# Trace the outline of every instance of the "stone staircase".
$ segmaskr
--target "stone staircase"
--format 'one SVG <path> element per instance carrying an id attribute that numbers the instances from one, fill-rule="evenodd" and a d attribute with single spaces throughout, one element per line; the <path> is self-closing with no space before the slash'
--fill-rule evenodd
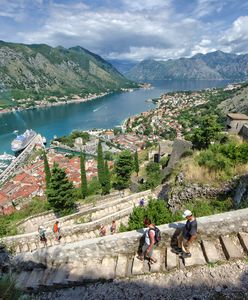
<path id="1" fill-rule="evenodd" d="M 101 204 L 91 208 L 87 208 L 83 211 L 60 219 L 61 228 L 61 238 L 60 242 L 56 241 L 53 233 L 51 229 L 54 221 L 50 221 L 44 224 L 45 228 L 49 228 L 46 233 L 47 243 L 40 242 L 39 237 L 37 232 L 4 238 L 3 241 L 12 251 L 17 254 L 22 252 L 35 251 L 35 250 L 60 244 L 62 245 L 88 239 L 99 237 L 99 228 L 100 224 L 104 224 L 107 229 L 107 234 L 110 234 L 110 228 L 112 220 L 116 220 L 117 228 L 117 232 L 121 223 L 127 225 L 129 216 L 133 209 L 133 207 L 139 205 L 139 201 L 142 197 L 147 200 L 151 193 L 151 191 L 146 191 L 121 198 L 115 199 L 106 203 Z M 79 224 L 74 223 L 82 217 L 90 218 L 90 222 Z"/>
<path id="2" fill-rule="evenodd" d="M 65 264 L 58 265 L 58 262 L 45 269 L 43 268 L 36 268 L 19 272 L 14 274 L 18 286 L 25 290 L 34 290 L 51 289 L 69 287 L 102 280 L 111 280 L 117 278 L 121 278 L 157 272 L 164 272 L 179 268 L 190 268 L 206 264 L 212 264 L 229 260 L 245 258 L 248 252 L 248 233 L 244 232 L 239 232 L 238 234 L 226 235 L 221 235 L 219 238 L 215 237 L 210 240 L 205 238 L 194 244 L 191 251 L 192 257 L 184 259 L 179 258 L 172 250 L 171 247 L 159 247 L 154 250 L 154 256 L 157 260 L 157 263 L 151 265 L 148 261 L 141 262 L 135 253 L 126 254 L 116 253 L 116 256 L 110 256 L 106 255 L 101 258 L 86 258 L 82 260 L 73 262 Z"/>
<path id="3" fill-rule="evenodd" d="M 107 195 L 103 196 L 99 196 L 97 200 L 93 203 L 94 202 L 88 203 L 78 203 L 77 206 L 77 213 L 71 215 L 66 217 L 60 217 L 56 216 L 56 214 L 51 211 L 44 213 L 40 213 L 40 214 L 29 217 L 22 221 L 16 224 L 20 230 L 24 233 L 30 233 L 36 231 L 39 226 L 42 225 L 49 226 L 53 225 L 54 220 L 70 220 L 78 216 L 82 213 L 82 215 L 89 210 L 103 205 L 109 203 L 118 199 L 126 198 L 129 194 L 128 190 L 125 193 L 125 198 L 124 195 L 121 197 L 120 193 L 115 193 L 117 192 Z"/>

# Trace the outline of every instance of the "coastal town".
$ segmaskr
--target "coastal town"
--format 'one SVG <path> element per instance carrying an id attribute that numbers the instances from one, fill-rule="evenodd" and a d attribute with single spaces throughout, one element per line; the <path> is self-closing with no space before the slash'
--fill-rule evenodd
<path id="1" fill-rule="evenodd" d="M 192 114 L 194 112 L 199 115 L 200 111 L 197 111 L 197 107 L 201 107 L 208 102 L 210 97 L 216 96 L 220 91 L 215 88 L 209 88 L 199 91 L 187 91 L 167 93 L 163 94 L 157 99 L 153 99 L 157 107 L 151 110 L 129 118 L 124 122 L 125 131 L 148 136 L 153 138 L 153 140 L 163 138 L 172 140 L 176 138 L 182 138 L 192 129 L 186 121 L 181 117 L 183 113 L 187 111 Z M 242 86 L 239 84 L 228 84 L 222 91 L 233 91 L 238 89 Z"/>
<path id="2" fill-rule="evenodd" d="M 101 142 L 103 151 L 108 160 L 109 168 L 113 168 L 114 157 L 124 150 L 130 150 L 133 154 L 136 150 L 139 152 L 156 143 L 177 138 L 183 139 L 185 133 L 191 130 L 181 123 L 180 114 L 186 110 L 191 110 L 207 103 L 209 95 L 217 95 L 218 89 L 206 89 L 206 90 L 194 92 L 183 92 L 167 93 L 154 100 L 156 104 L 156 108 L 127 119 L 122 126 L 111 129 L 95 129 L 82 132 L 78 131 L 74 131 L 68 137 L 56 138 L 52 139 L 50 147 L 46 150 L 49 164 L 52 168 L 53 162 L 58 162 L 59 166 L 65 169 L 69 179 L 77 189 L 80 185 L 80 163 L 79 154 L 84 152 L 87 158 L 85 167 L 87 179 L 89 182 L 95 177 L 97 177 L 97 147 L 100 140 Z M 9 180 L 2 185 L 0 192 L 0 214 L 8 214 L 21 207 L 34 197 L 40 197 L 42 200 L 45 196 L 45 178 L 43 157 L 40 152 L 42 148 L 40 145 L 36 145 L 36 155 L 30 160 L 19 168 Z M 229 85 L 223 90 L 227 91 L 239 89 L 240 85 Z"/>

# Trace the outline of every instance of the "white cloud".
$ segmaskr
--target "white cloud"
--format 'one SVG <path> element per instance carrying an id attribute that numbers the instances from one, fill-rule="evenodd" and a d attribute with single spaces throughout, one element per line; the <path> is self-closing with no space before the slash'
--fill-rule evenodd
<path id="1" fill-rule="evenodd" d="M 247 52 L 248 48 L 247 39 L 247 17 L 239 17 L 227 31 L 219 32 L 223 28 L 227 28 L 225 21 L 217 19 L 206 22 L 203 17 L 212 15 L 216 10 L 221 11 L 224 4 L 232 0 L 197 0 L 197 5 L 194 11 L 186 14 L 183 9 L 175 6 L 175 1 L 169 0 L 119 0 L 120 8 L 116 5 L 112 7 L 102 5 L 97 7 L 90 4 L 86 5 L 83 1 L 75 2 L 57 2 L 41 0 L 0 0 L 2 7 L 0 14 L 16 18 L 25 19 L 26 25 L 24 29 L 16 30 L 14 35 L 5 34 L 3 29 L 0 38 L 11 36 L 11 41 L 17 41 L 25 43 L 46 43 L 52 46 L 60 45 L 67 47 L 79 45 L 106 58 L 122 58 L 139 60 L 151 57 L 165 59 L 193 55 L 199 52 L 205 53 L 219 49 L 231 52 L 240 49 Z M 39 14 L 37 23 L 35 23 L 35 8 Z M 30 19 L 27 14 L 31 17 L 35 24 L 28 27 Z"/>
<path id="2" fill-rule="evenodd" d="M 193 14 L 198 18 L 200 18 L 211 14 L 214 12 L 220 12 L 222 9 L 225 3 L 219 0 L 198 0 L 197 3 L 196 9 L 195 9 Z"/>
<path id="3" fill-rule="evenodd" d="M 219 41 L 225 48 L 226 49 L 230 49 L 238 53 L 247 53 L 248 49 L 248 16 L 241 16 L 234 21 L 231 28 L 227 29 L 222 36 Z"/>

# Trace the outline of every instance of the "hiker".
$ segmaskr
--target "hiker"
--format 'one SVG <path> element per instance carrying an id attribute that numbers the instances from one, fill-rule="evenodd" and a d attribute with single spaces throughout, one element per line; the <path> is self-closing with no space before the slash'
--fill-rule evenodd
<path id="1" fill-rule="evenodd" d="M 176 250 L 182 258 L 192 257 L 191 256 L 190 249 L 190 247 L 197 236 L 197 222 L 195 218 L 190 210 L 185 210 L 182 216 L 187 219 L 187 221 L 182 231 L 178 237 L 178 246 Z"/>
<path id="2" fill-rule="evenodd" d="M 53 231 L 55 235 L 55 239 L 58 241 L 60 241 L 61 237 L 60 232 L 60 228 L 59 221 L 56 221 L 54 225 L 53 226 Z"/>
<path id="3" fill-rule="evenodd" d="M 143 197 L 139 202 L 139 206 L 142 207 L 144 207 L 145 202 Z"/>
<path id="4" fill-rule="evenodd" d="M 105 236 L 106 234 L 106 227 L 102 224 L 101 224 L 99 232 L 100 236 Z"/>
<path id="5" fill-rule="evenodd" d="M 144 235 L 145 237 L 145 242 L 143 246 L 142 247 L 142 254 L 138 256 L 138 260 L 139 259 L 143 261 L 144 259 L 148 259 L 149 263 L 152 264 L 157 262 L 158 261 L 154 258 L 153 257 L 153 247 L 155 243 L 155 225 L 150 222 L 152 221 L 148 218 L 145 218 L 144 220 L 144 224 L 147 228 Z"/>
<path id="6" fill-rule="evenodd" d="M 42 226 L 40 225 L 38 228 L 38 230 L 40 241 L 45 243 L 46 245 L 47 241 L 46 234 L 46 229 Z"/>
<path id="7" fill-rule="evenodd" d="M 115 234 L 116 232 L 116 221 L 114 220 L 113 219 L 110 229 L 111 234 Z"/>

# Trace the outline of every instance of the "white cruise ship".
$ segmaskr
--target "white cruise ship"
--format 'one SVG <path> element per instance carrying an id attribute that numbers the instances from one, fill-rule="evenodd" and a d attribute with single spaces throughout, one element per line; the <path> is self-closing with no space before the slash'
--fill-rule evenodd
<path id="1" fill-rule="evenodd" d="M 11 150 L 15 152 L 18 152 L 26 148 L 30 142 L 37 134 L 36 132 L 31 129 L 32 130 L 27 130 L 21 135 L 19 135 L 12 141 L 11 146 Z"/>

